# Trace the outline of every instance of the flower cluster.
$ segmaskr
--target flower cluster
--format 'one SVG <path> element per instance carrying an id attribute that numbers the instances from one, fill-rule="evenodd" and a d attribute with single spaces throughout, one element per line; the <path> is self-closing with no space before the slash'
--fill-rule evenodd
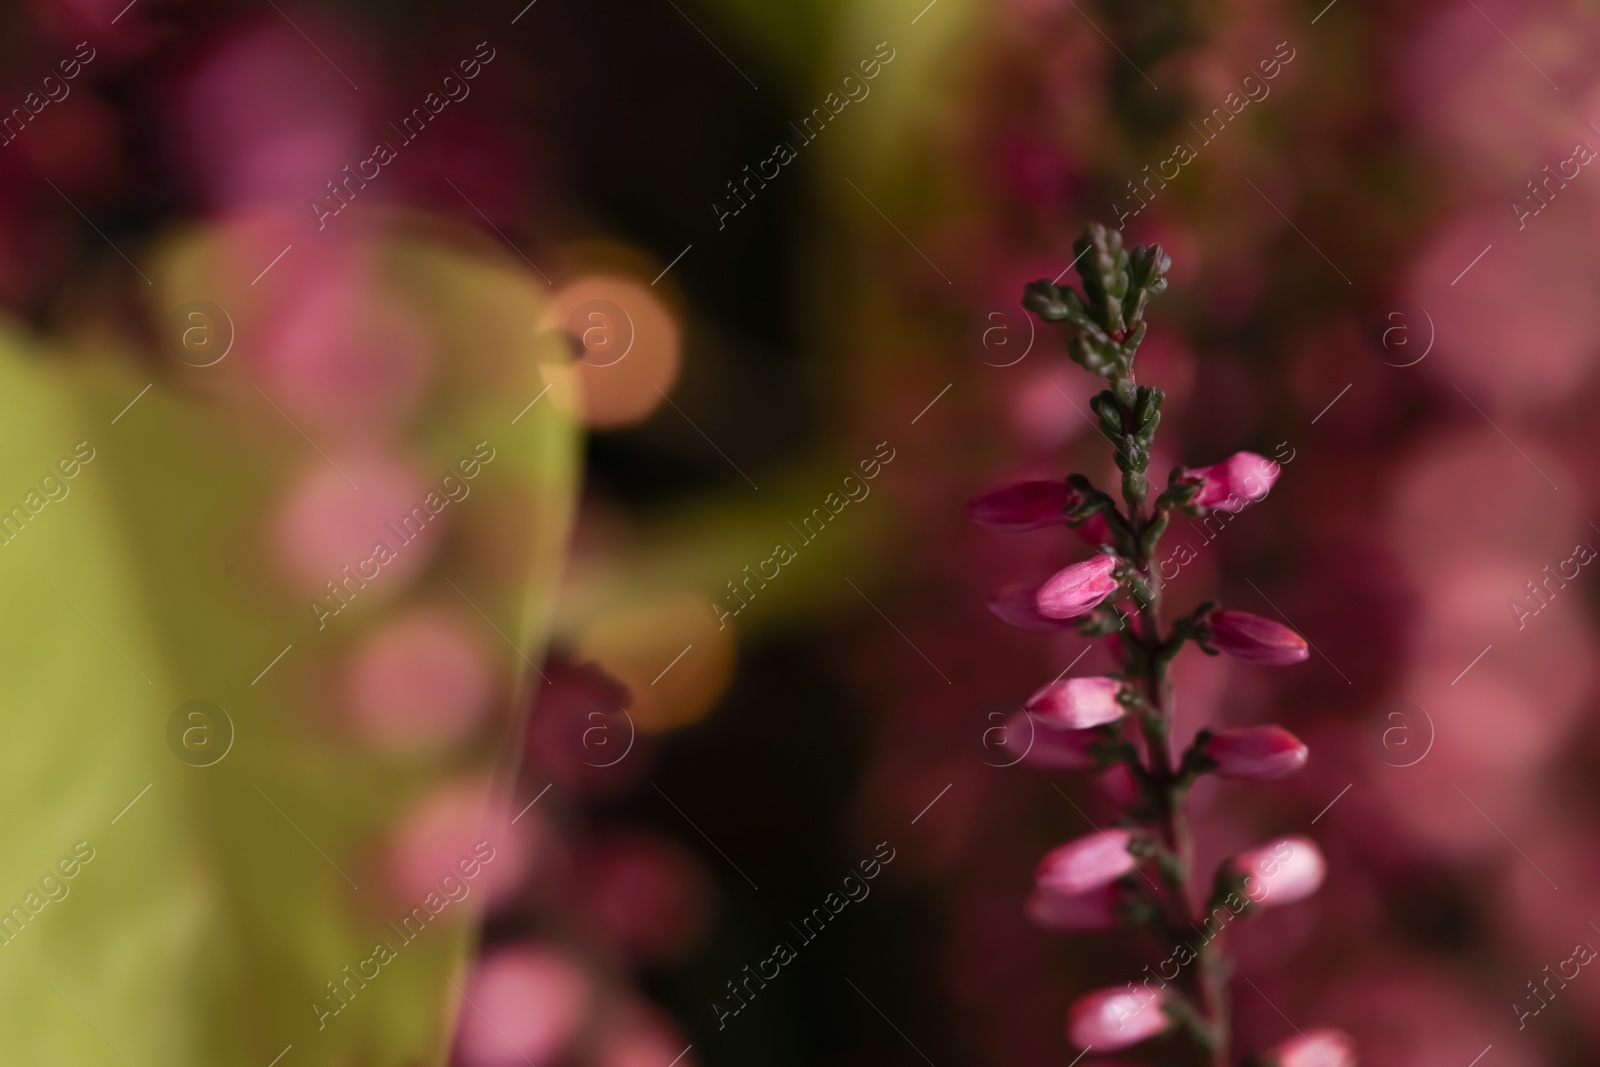
<path id="1" fill-rule="evenodd" d="M 1237 511 L 1267 496 L 1278 473 L 1277 465 L 1246 451 L 1210 466 L 1174 469 L 1164 490 L 1153 495 L 1147 471 L 1164 392 L 1134 381 L 1133 366 L 1149 298 L 1165 290 L 1169 259 L 1157 244 L 1124 250 L 1119 234 L 1094 225 L 1075 245 L 1083 293 L 1042 281 L 1027 286 L 1023 304 L 1046 322 L 1069 322 L 1078 328 L 1068 354 L 1109 386 L 1091 400 L 1102 433 L 1113 443 L 1122 477 L 1122 506 L 1081 475 L 1004 486 L 971 501 L 971 518 L 992 530 L 1019 531 L 1066 525 L 1098 551 L 1041 582 L 1007 585 L 988 605 L 1001 620 L 1030 631 L 1074 628 L 1085 637 L 1112 637 L 1119 669 L 1107 676 L 1058 679 L 1037 690 L 1008 725 L 1008 735 L 1027 739 L 1022 761 L 1037 767 L 1088 771 L 1118 768 L 1133 785 L 1120 822 L 1054 848 L 1039 864 L 1028 914 L 1041 925 L 1063 932 L 1145 926 L 1176 946 L 1171 974 L 1087 993 L 1070 1006 L 1066 1029 L 1073 1044 L 1105 1053 L 1163 1035 L 1186 1033 L 1216 1067 L 1232 1064 L 1226 985 L 1230 966 L 1216 937 L 1233 919 L 1303 899 L 1319 889 L 1327 866 L 1315 843 L 1301 836 L 1280 838 L 1235 856 L 1218 867 L 1204 911 L 1193 912 L 1191 846 L 1184 803 L 1188 788 L 1202 775 L 1262 783 L 1294 775 L 1308 762 L 1308 747 L 1280 725 L 1200 732 L 1179 756 L 1172 751 L 1169 666 L 1186 645 L 1260 665 L 1290 665 L 1308 658 L 1303 637 L 1270 619 L 1205 603 L 1163 628 L 1160 581 L 1151 571 L 1160 538 L 1173 514 L 1202 515 L 1213 509 Z M 1350 1040 L 1325 1028 L 1257 1054 L 1251 1063 L 1289 1067 L 1314 1061 L 1332 1067 L 1349 1067 L 1356 1061 Z"/>

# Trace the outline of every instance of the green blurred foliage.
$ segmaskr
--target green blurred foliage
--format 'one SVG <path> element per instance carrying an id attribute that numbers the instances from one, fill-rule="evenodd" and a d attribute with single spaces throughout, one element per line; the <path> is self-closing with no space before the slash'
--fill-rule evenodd
<path id="1" fill-rule="evenodd" d="M 543 645 L 571 518 L 579 453 L 560 336 L 537 332 L 543 284 L 452 238 L 401 227 L 377 241 L 384 286 L 428 323 L 439 371 L 421 415 L 406 427 L 404 447 L 438 475 L 484 439 L 498 452 L 455 512 L 443 550 L 406 590 L 358 604 L 319 632 L 304 590 L 278 576 L 272 556 L 272 521 L 291 474 L 323 460 L 265 403 L 196 386 L 219 368 L 192 368 L 155 352 L 65 351 L 8 327 L 0 340 L 0 500 L 17 505 L 81 441 L 94 455 L 0 552 L 0 655 L 9 703 L 8 742 L 0 752 L 0 908 L 19 906 L 81 841 L 94 855 L 0 950 L 0 1019 L 7 1063 L 266 1064 L 292 1043 L 284 1064 L 442 1064 L 460 999 L 450 990 L 470 945 L 476 902 L 448 910 L 319 1032 L 311 1001 L 372 949 L 416 903 L 393 892 L 383 856 L 398 818 L 432 787 L 462 780 L 505 781 L 526 697 L 524 657 Z M 405 607 L 457 598 L 446 579 L 485 613 L 484 639 L 497 667 L 499 706 L 488 733 L 455 749 L 403 760 L 378 756 L 341 730 L 339 670 L 360 638 Z M 180 238 L 164 257 L 156 311 L 196 297 L 235 307 L 250 298 L 246 281 L 219 269 L 205 233 Z M 221 704 L 237 729 L 230 751 L 211 767 L 188 766 L 167 745 L 168 716 L 192 698 Z M 511 419 L 543 386 L 548 371 L 553 393 L 512 426 Z"/>

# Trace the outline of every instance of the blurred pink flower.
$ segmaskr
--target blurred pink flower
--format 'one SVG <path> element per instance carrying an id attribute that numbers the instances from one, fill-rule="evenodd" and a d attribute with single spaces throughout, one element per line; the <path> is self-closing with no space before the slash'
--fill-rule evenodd
<path id="1" fill-rule="evenodd" d="M 363 641 L 347 671 L 347 701 L 350 715 L 363 735 L 386 748 L 409 751 L 431 748 L 459 740 L 481 723 L 489 710 L 494 684 L 492 660 L 475 634 L 447 613 L 425 608 L 389 624 Z"/>
<path id="2" fill-rule="evenodd" d="M 1141 795 L 1140 783 L 1127 763 L 1119 761 L 1111 765 L 1094 778 L 1094 784 L 1118 810 L 1129 808 L 1137 802 Z"/>
<path id="3" fill-rule="evenodd" d="M 710 916 L 711 881 L 690 853 L 668 840 L 629 832 L 593 843 L 578 859 L 576 907 L 628 952 L 652 961 L 671 960 L 694 947 L 706 930 Z"/>
<path id="4" fill-rule="evenodd" d="M 1081 496 L 1062 479 L 1017 482 L 986 492 L 968 503 L 968 513 L 974 522 L 991 529 L 1014 532 L 1045 528 L 1065 524 L 1064 509 L 1080 500 Z"/>
<path id="5" fill-rule="evenodd" d="M 1276 725 L 1264 725 L 1216 732 L 1205 743 L 1201 751 L 1216 763 L 1215 774 L 1229 778 L 1254 781 L 1271 781 L 1287 777 L 1301 770 L 1308 760 L 1309 750 L 1305 743 L 1284 728 Z"/>
<path id="6" fill-rule="evenodd" d="M 697 1062 L 684 1047 L 687 1043 L 675 1029 L 654 1010 L 642 1004 L 629 1003 L 601 1026 L 601 1035 L 591 1063 L 595 1067 L 694 1067 Z"/>
<path id="7" fill-rule="evenodd" d="M 1020 629 L 1038 632 L 1051 632 L 1070 629 L 1076 624 L 1070 619 L 1061 619 L 1049 617 L 1041 613 L 1037 605 L 1037 596 L 1042 583 L 1025 581 L 1008 584 L 991 595 L 987 605 L 989 611 L 1003 622 Z"/>
<path id="8" fill-rule="evenodd" d="M 1158 995 L 1130 987 L 1106 988 L 1087 994 L 1075 1001 L 1069 1009 L 1067 1023 L 1068 1038 L 1078 1047 L 1108 1051 L 1129 1047 L 1166 1030 L 1170 1024 Z"/>
<path id="9" fill-rule="evenodd" d="M 636 735 L 627 711 L 633 697 L 626 686 L 594 663 L 574 663 L 560 653 L 553 653 L 544 668 L 549 684 L 536 687 L 525 736 L 526 768 L 534 768 L 567 788 L 606 792 L 623 788 L 649 766 L 648 758 L 632 758 L 634 749 L 626 749 L 630 757 L 617 758 L 631 738 L 639 750 L 647 749 L 650 735 Z"/>
<path id="10" fill-rule="evenodd" d="M 530 810 L 513 826 L 511 805 L 485 780 L 468 780 L 447 783 L 427 794 L 403 817 L 395 830 L 386 860 L 394 897 L 409 907 L 439 889 L 443 877 L 463 878 L 463 859 L 476 858 L 470 884 L 473 901 L 494 904 L 520 887 L 538 851 L 548 854 L 554 850 L 553 833 L 534 810 Z"/>
<path id="11" fill-rule="evenodd" d="M 316 217 L 308 207 L 311 197 L 329 195 L 328 183 L 364 183 L 352 168 L 371 151 L 364 100 L 373 94 L 375 73 L 353 53 L 352 38 L 343 31 L 302 13 L 300 23 L 339 63 L 310 51 L 296 27 L 272 18 L 230 26 L 197 52 L 188 70 L 179 69 L 165 116 L 176 164 L 207 206 L 226 213 L 271 205 L 305 221 L 309 230 Z M 342 72 L 350 72 L 369 88 L 363 94 L 353 91 Z M 379 196 L 381 188 L 365 194 Z"/>
<path id="12" fill-rule="evenodd" d="M 386 524 L 404 518 L 422 503 L 429 488 L 410 463 L 393 456 L 339 456 L 336 466 L 319 460 L 300 476 L 281 506 L 275 521 L 273 548 L 286 575 L 329 600 L 329 610 L 337 609 L 340 602 L 324 583 L 333 583 L 348 598 L 358 598 L 370 582 L 392 593 L 425 564 L 438 541 L 438 523 L 430 523 L 410 541 L 399 541 Z M 379 542 L 392 546 L 391 557 L 374 567 L 373 546 Z M 365 578 L 357 572 L 365 562 L 370 568 Z"/>
<path id="13" fill-rule="evenodd" d="M 1126 709 L 1117 699 L 1123 687 L 1119 680 L 1105 677 L 1067 679 L 1050 683 L 1035 692 L 1025 704 L 1026 709 L 1050 724 L 1081 730 L 1114 722 L 1125 716 Z"/>
<path id="14" fill-rule="evenodd" d="M 1262 1053 L 1260 1057 L 1263 1067 L 1356 1067 L 1358 1060 L 1354 1041 L 1347 1035 L 1336 1029 L 1325 1027 L 1311 1030 L 1283 1042 Z"/>
<path id="15" fill-rule="evenodd" d="M 1035 603 L 1040 613 L 1050 618 L 1067 619 L 1083 615 L 1117 591 L 1118 583 L 1112 576 L 1117 561 L 1113 556 L 1101 554 L 1061 570 L 1045 582 L 1036 593 Z"/>
<path id="16" fill-rule="evenodd" d="M 1510 199 L 1500 194 L 1470 213 L 1450 218 L 1429 245 L 1422 246 L 1411 266 L 1407 293 L 1429 316 L 1419 323 L 1415 314 L 1397 323 L 1413 333 L 1419 347 L 1433 331 L 1437 343 L 1418 369 L 1437 378 L 1443 400 L 1473 418 L 1472 403 L 1493 418 L 1500 411 L 1532 411 L 1525 423 L 1495 418 L 1496 423 L 1525 449 L 1530 436 L 1539 445 L 1551 426 L 1538 410 L 1567 401 L 1593 372 L 1600 335 L 1600 309 L 1587 282 L 1600 270 L 1600 253 L 1591 237 L 1600 218 L 1592 193 L 1581 188 L 1566 191 L 1551 207 L 1555 217 L 1539 217 L 1518 230 Z M 1516 165 L 1535 178 L 1538 165 L 1519 157 Z M 1517 189 L 1521 200 L 1541 203 Z"/>
<path id="17" fill-rule="evenodd" d="M 249 352 L 253 369 L 261 376 L 264 391 L 289 414 L 314 424 L 326 435 L 355 438 L 393 427 L 411 413 L 423 396 L 431 375 L 434 356 L 431 330 L 406 303 L 385 291 L 359 257 L 331 256 L 310 261 L 276 302 L 259 346 Z"/>
<path id="18" fill-rule="evenodd" d="M 1117 909 L 1122 897 L 1121 890 L 1113 883 L 1099 888 L 1078 893 L 1064 893 L 1048 888 L 1035 889 L 1027 904 L 1027 916 L 1040 926 L 1059 931 L 1074 932 L 1110 929 L 1120 924 Z"/>
<path id="19" fill-rule="evenodd" d="M 1076 894 L 1107 886 L 1136 868 L 1137 862 L 1129 849 L 1135 833 L 1126 829 L 1115 828 L 1091 833 L 1055 848 L 1040 861 L 1036 870 L 1036 886 L 1040 891 L 1061 894 Z"/>
<path id="20" fill-rule="evenodd" d="M 1326 863 L 1317 845 L 1308 838 L 1290 835 L 1242 853 L 1230 860 L 1231 868 L 1246 876 L 1245 896 L 1257 905 L 1268 907 L 1296 902 L 1310 896 L 1322 885 L 1326 872 Z"/>
<path id="21" fill-rule="evenodd" d="M 465 998 L 471 1009 L 462 1011 L 455 1042 L 463 1067 L 521 1067 L 530 1062 L 542 1063 L 559 1057 L 588 1014 L 593 996 L 588 978 L 569 959 L 553 950 L 535 945 L 493 950 L 478 961 L 466 979 Z"/>
<path id="22" fill-rule="evenodd" d="M 1287 665 L 1301 662 L 1308 658 L 1309 652 L 1306 640 L 1290 629 L 1272 620 L 1241 611 L 1219 610 L 1210 614 L 1207 619 L 1211 632 L 1209 643 L 1217 650 L 1239 659 L 1265 665 Z"/>
<path id="23" fill-rule="evenodd" d="M 1098 765 L 1088 749 L 1104 739 L 1097 729 L 1075 729 L 1024 711 L 1010 717 L 1003 726 L 1003 736 L 996 747 L 1015 754 L 1013 758 L 1037 767 L 1067 770 L 1092 770 Z"/>
<path id="24" fill-rule="evenodd" d="M 1009 399 L 1010 421 L 1017 436 L 1030 446 L 1041 451 L 1058 449 L 1090 430 L 1092 424 L 1083 415 L 1095 390 L 1081 370 L 1070 364 L 1040 363 L 1020 365 L 1016 369 L 1021 375 Z M 1024 277 L 1018 277 L 1007 292 L 1014 293 L 1026 282 L 1040 277 L 1041 271 L 1036 270 Z M 1049 267 L 1045 277 L 1054 274 L 1058 267 Z"/>
<path id="25" fill-rule="evenodd" d="M 1184 477 L 1200 480 L 1201 488 L 1193 502 L 1196 506 L 1236 512 L 1266 496 L 1281 473 L 1279 464 L 1253 453 L 1240 451 L 1219 464 L 1185 470 Z"/>

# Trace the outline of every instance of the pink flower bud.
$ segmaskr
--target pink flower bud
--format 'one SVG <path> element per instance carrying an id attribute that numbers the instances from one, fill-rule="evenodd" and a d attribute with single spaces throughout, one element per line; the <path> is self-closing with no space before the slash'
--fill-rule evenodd
<path id="1" fill-rule="evenodd" d="M 1125 715 L 1126 709 L 1117 699 L 1123 684 L 1116 679 L 1104 677 L 1089 677 L 1062 680 L 1050 683 L 1033 694 L 1025 704 L 1027 710 L 1055 725 L 1081 730 L 1118 721 Z"/>
<path id="2" fill-rule="evenodd" d="M 1036 870 L 1036 887 L 1042 892 L 1072 895 L 1107 886 L 1136 868 L 1137 862 L 1128 849 L 1135 834 L 1128 829 L 1111 829 L 1091 833 L 1060 846 L 1048 853 L 1040 862 Z"/>
<path id="3" fill-rule="evenodd" d="M 1050 618 L 1067 619 L 1083 615 L 1113 594 L 1118 586 L 1112 574 L 1117 562 L 1113 556 L 1101 554 L 1057 572 L 1039 588 L 1036 598 L 1036 605 L 1040 613 Z"/>
<path id="4" fill-rule="evenodd" d="M 1307 641 L 1291 629 L 1269 619 L 1241 611 L 1219 610 L 1210 614 L 1206 620 L 1211 632 L 1209 644 L 1217 650 L 1245 661 L 1268 665 L 1287 665 L 1304 661 L 1309 655 Z"/>
<path id="5" fill-rule="evenodd" d="M 1106 797 L 1119 809 L 1129 808 L 1139 800 L 1141 795 L 1140 784 L 1127 763 L 1119 762 L 1113 764 L 1095 778 L 1095 784 Z"/>
<path id="6" fill-rule="evenodd" d="M 1072 620 L 1047 617 L 1040 612 L 1035 599 L 1042 583 L 1025 581 L 1009 584 L 996 591 L 990 598 L 987 605 L 990 612 L 1002 621 L 1016 628 L 1037 632 L 1053 632 L 1070 629 L 1076 624 Z"/>
<path id="7" fill-rule="evenodd" d="M 1092 515 L 1082 524 L 1077 529 L 1077 534 L 1085 543 L 1095 546 L 1112 544 L 1114 540 L 1110 525 L 1104 514 L 1098 513 Z"/>
<path id="8" fill-rule="evenodd" d="M 1161 997 L 1148 990 L 1130 986 L 1102 989 L 1079 998 L 1069 1009 L 1067 1021 L 1068 1037 L 1076 1046 L 1104 1051 L 1111 1051 L 1131 1046 L 1167 1030 L 1172 1023 L 1162 1009 Z"/>
<path id="9" fill-rule="evenodd" d="M 1042 768 L 1081 771 L 1094 769 L 1098 764 L 1088 749 L 1103 738 L 1101 732 L 1094 729 L 1081 730 L 1063 726 L 1025 711 L 1011 716 L 998 731 L 1000 735 L 992 744 L 996 748 L 1009 754 L 1011 760 Z M 986 732 L 986 744 L 990 743 Z"/>
<path id="10" fill-rule="evenodd" d="M 1246 879 L 1244 894 L 1252 903 L 1267 907 L 1292 903 L 1308 897 L 1320 887 L 1326 874 L 1326 862 L 1314 842 L 1302 836 L 1289 836 L 1235 856 L 1229 863 L 1234 870 L 1244 875 Z"/>
<path id="11" fill-rule="evenodd" d="M 1203 746 L 1202 752 L 1216 763 L 1215 773 L 1226 778 L 1255 781 L 1270 781 L 1285 778 L 1301 770 L 1307 763 L 1309 748 L 1290 732 L 1275 724 L 1216 732 Z"/>
<path id="12" fill-rule="evenodd" d="M 1265 1067 L 1356 1067 L 1358 1062 L 1354 1040 L 1341 1031 L 1326 1026 L 1296 1036 L 1264 1052 L 1259 1058 Z"/>
<path id="13" fill-rule="evenodd" d="M 974 522 L 991 529 L 1013 532 L 1027 531 L 1065 524 L 1064 508 L 1081 500 L 1081 495 L 1069 487 L 1065 480 L 1017 482 L 990 491 L 968 502 L 968 513 Z"/>
<path id="14" fill-rule="evenodd" d="M 1066 894 L 1047 889 L 1036 889 L 1027 903 L 1027 916 L 1036 924 L 1049 929 L 1067 932 L 1081 932 L 1110 929 L 1119 925 L 1120 919 L 1117 909 L 1121 901 L 1122 890 L 1113 884 L 1083 893 Z"/>
<path id="15" fill-rule="evenodd" d="M 1254 453 L 1238 452 L 1221 463 L 1185 471 L 1185 477 L 1199 480 L 1202 487 L 1191 503 L 1202 508 L 1218 508 L 1232 512 L 1238 512 L 1248 505 L 1265 497 L 1282 471 L 1278 464 Z"/>

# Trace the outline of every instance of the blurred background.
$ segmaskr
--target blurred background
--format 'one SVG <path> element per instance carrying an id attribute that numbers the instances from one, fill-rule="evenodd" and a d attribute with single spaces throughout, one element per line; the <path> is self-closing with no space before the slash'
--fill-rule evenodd
<path id="1" fill-rule="evenodd" d="M 14 707 L 0 897 L 29 913 L 0 949 L 0 1017 L 23 1062 L 676 1065 L 1073 1063 L 1063 1011 L 1083 989 L 1130 980 L 1166 952 L 1120 934 L 1062 937 L 1029 924 L 1023 909 L 1038 856 L 1113 814 L 1119 785 L 1013 766 L 987 731 L 1058 671 L 1105 669 L 1107 653 L 1075 634 L 1013 631 L 984 610 L 990 592 L 1082 557 L 1059 529 L 1003 538 L 969 525 L 963 503 L 994 483 L 1115 471 L 1086 411 L 1096 384 L 1017 303 L 1025 281 L 1062 278 L 1090 220 L 1166 246 L 1174 264 L 1137 369 L 1170 396 L 1154 469 L 1210 463 L 1245 448 L 1284 464 L 1272 498 L 1219 528 L 1174 525 L 1166 544 L 1192 549 L 1168 596 L 1286 618 L 1315 648 L 1296 672 L 1191 656 L 1179 664 L 1179 740 L 1204 726 L 1283 722 L 1312 747 L 1306 773 L 1262 789 L 1205 782 L 1194 791 L 1200 870 L 1270 834 L 1309 833 L 1330 859 L 1329 881 L 1311 901 L 1267 914 L 1235 937 L 1240 1047 L 1254 1050 L 1324 1022 L 1353 1033 L 1372 1067 L 1577 1067 L 1600 1050 L 1600 977 L 1542 984 L 1578 943 L 1599 944 L 1596 764 L 1592 465 L 1600 324 L 1598 7 L 1576 0 L 1425 0 L 1375 9 L 1345 2 L 550 0 L 485 4 L 18 0 L 0 16 L 0 284 L 7 386 L 0 502 L 25 508 L 1 547 Z M 395 927 L 483 839 L 496 843 L 470 912 L 414 951 Z M 367 541 L 437 487 L 448 539 L 387 561 Z M 96 855 L 46 907 L 25 900 L 81 837 Z M 231 749 L 196 757 L 183 726 L 224 720 Z M 187 699 L 225 709 L 170 731 Z M 1161 1045 L 1115 1062 L 1178 1063 Z"/>

